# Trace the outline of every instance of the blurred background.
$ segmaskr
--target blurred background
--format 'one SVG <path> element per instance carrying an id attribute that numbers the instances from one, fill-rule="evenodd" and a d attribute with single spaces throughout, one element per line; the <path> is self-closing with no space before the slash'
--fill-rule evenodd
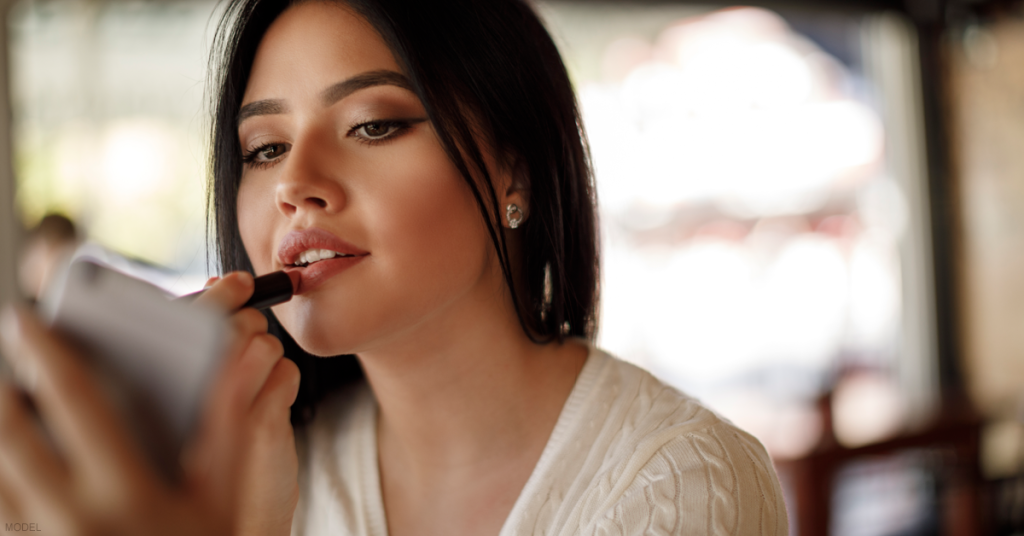
<path id="1" fill-rule="evenodd" d="M 748 6 L 678 1 L 542 1 L 536 5 L 561 49 L 577 89 L 597 174 L 604 265 L 599 345 L 692 394 L 759 438 L 773 457 L 786 493 L 793 535 L 1024 535 L 1024 2 L 990 0 L 768 0 Z M 0 211 L 0 298 L 33 297 L 55 252 L 86 239 L 128 257 L 127 269 L 177 294 L 200 288 L 212 269 L 205 242 L 206 115 L 203 101 L 207 54 L 219 6 L 208 0 L 25 0 L 5 3 L 3 90 L 9 106 L 0 110 L 0 201 L 11 209 Z"/>

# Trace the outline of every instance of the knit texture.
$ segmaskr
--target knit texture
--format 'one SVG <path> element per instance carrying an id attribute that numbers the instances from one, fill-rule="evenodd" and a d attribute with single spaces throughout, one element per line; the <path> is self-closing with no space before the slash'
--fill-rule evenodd
<path id="1" fill-rule="evenodd" d="M 689 397 L 640 369 L 593 348 L 536 466 L 498 536 L 551 535 L 750 535 L 787 536 L 788 530 L 786 512 L 778 480 L 762 444 Z M 323 403 L 314 421 L 295 435 L 300 464 L 300 498 L 292 528 L 292 536 L 348 535 L 385 536 L 387 531 L 379 479 L 375 426 L 377 407 L 371 391 L 365 384 L 343 391 Z"/>

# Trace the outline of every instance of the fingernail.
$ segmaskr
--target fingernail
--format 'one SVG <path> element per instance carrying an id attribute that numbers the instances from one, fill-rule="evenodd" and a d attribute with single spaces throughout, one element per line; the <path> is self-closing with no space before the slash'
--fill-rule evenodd
<path id="1" fill-rule="evenodd" d="M 244 271 L 236 272 L 236 276 L 240 282 L 247 286 L 253 285 L 254 277 L 249 273 Z"/>
<path id="2" fill-rule="evenodd" d="M 209 278 L 207 282 L 205 283 L 203 289 L 207 289 L 211 287 L 220 279 L 217 275 L 213 277 Z"/>

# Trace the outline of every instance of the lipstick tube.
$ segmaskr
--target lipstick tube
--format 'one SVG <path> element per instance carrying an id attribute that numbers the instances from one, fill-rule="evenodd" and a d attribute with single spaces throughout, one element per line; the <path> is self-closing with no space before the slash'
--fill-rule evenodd
<path id="1" fill-rule="evenodd" d="M 292 297 L 295 290 L 292 278 L 289 274 L 283 271 L 277 271 L 254 278 L 254 293 L 241 308 L 265 309 L 289 301 Z M 178 301 L 191 301 L 204 293 L 206 289 L 179 297 Z"/>

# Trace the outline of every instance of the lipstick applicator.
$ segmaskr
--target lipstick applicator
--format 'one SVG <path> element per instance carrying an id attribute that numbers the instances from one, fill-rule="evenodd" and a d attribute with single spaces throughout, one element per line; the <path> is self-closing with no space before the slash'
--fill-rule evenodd
<path id="1" fill-rule="evenodd" d="M 263 309 L 289 301 L 292 297 L 298 285 L 299 274 L 295 272 L 290 273 L 282 271 L 277 271 L 254 278 L 254 293 L 241 308 L 248 308 Z M 191 301 L 204 293 L 206 289 L 176 298 L 181 301 Z"/>

